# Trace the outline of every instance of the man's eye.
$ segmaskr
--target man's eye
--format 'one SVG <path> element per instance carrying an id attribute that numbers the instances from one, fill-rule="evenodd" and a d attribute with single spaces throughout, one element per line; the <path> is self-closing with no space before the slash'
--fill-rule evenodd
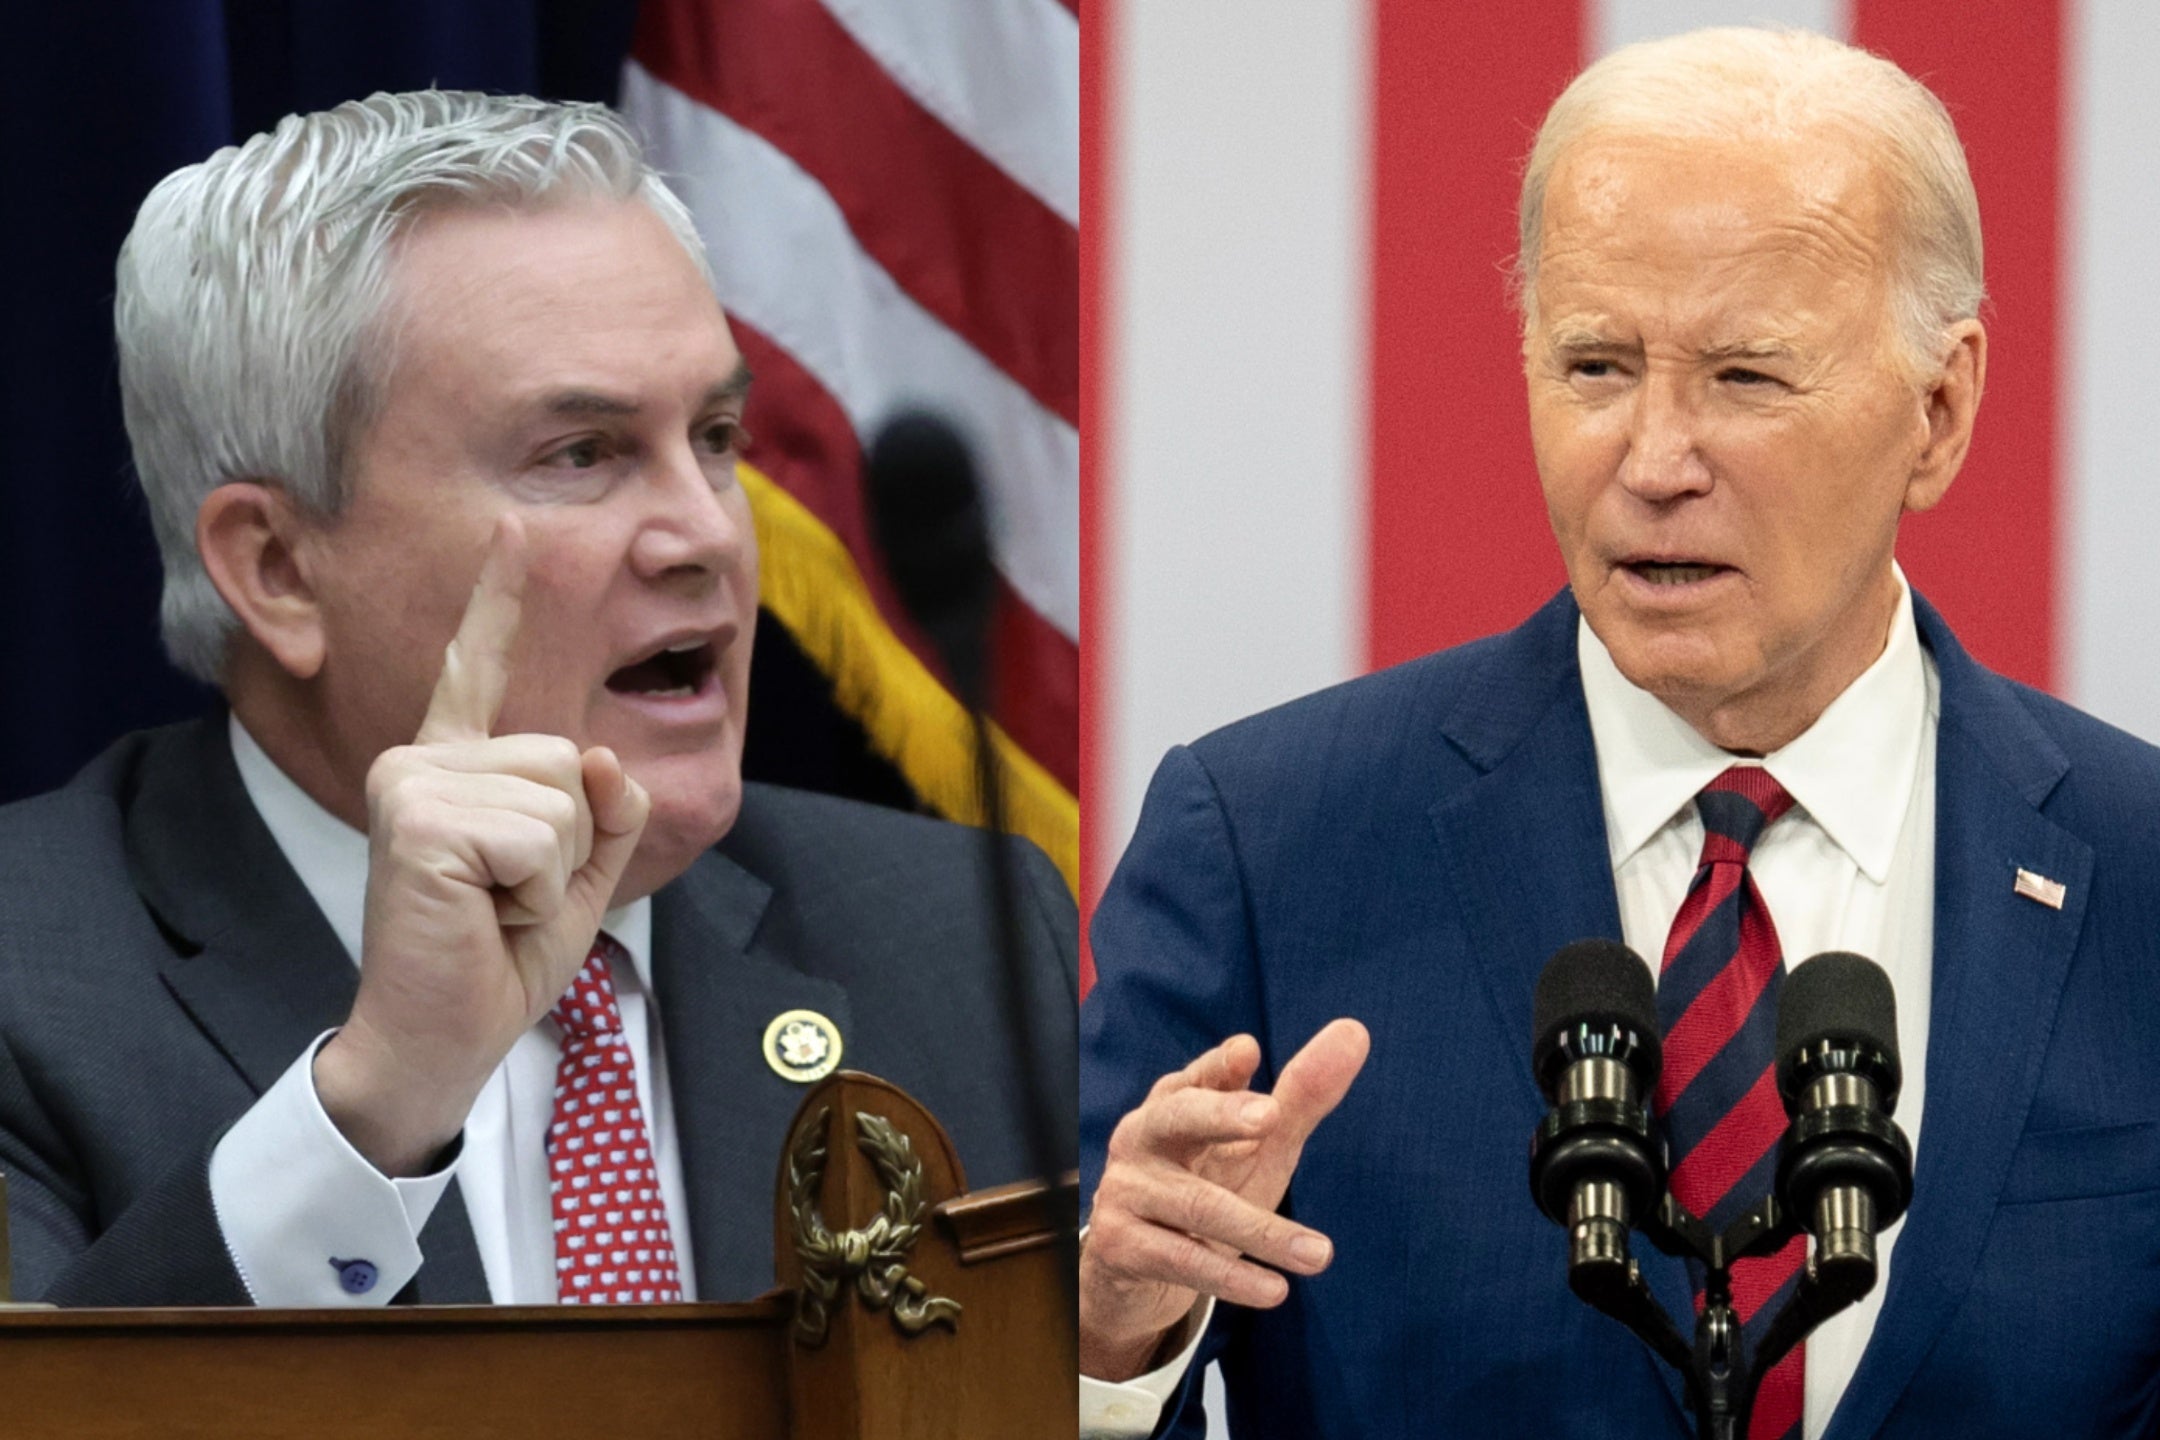
<path id="1" fill-rule="evenodd" d="M 1771 385 L 1778 383 L 1775 378 L 1763 372 L 1743 367 L 1728 367 L 1720 372 L 1720 378 L 1731 383 L 1747 386 L 1756 386 Z"/>
<path id="2" fill-rule="evenodd" d="M 1569 366 L 1569 373 L 1573 378 L 1596 379 L 1607 378 L 1617 373 L 1617 367 L 1609 360 L 1590 359 L 1573 361 Z"/>
<path id="3" fill-rule="evenodd" d="M 563 447 L 552 454 L 551 461 L 572 469 L 589 469 L 598 466 L 604 457 L 603 443 L 597 438 L 587 438 Z"/>
<path id="4" fill-rule="evenodd" d="M 722 420 L 707 426 L 703 433 L 703 441 L 710 452 L 716 454 L 734 453 L 740 456 L 750 445 L 750 435 L 738 421 Z"/>

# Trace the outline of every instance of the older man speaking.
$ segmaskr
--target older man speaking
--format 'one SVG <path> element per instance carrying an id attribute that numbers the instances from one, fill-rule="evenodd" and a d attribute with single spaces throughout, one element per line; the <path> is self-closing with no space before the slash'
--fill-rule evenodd
<path id="1" fill-rule="evenodd" d="M 230 714 L 123 741 L 63 791 L 0 812 L 0 1168 L 9 1174 L 18 1289 L 66 1304 L 374 1304 L 395 1296 L 532 1303 L 741 1298 L 770 1287 L 772 1176 L 803 1085 L 845 1062 L 904 1084 L 945 1121 L 976 1184 L 1028 1174 L 1024 1065 L 1068 1076 L 1077 933 L 1069 897 L 1039 852 L 1023 856 L 1031 1044 L 1004 1019 L 975 836 L 922 818 L 741 783 L 740 767 L 757 588 L 756 539 L 735 468 L 749 383 L 688 216 L 606 110 L 424 91 L 304 115 L 167 178 L 146 201 L 120 258 L 117 312 L 126 418 L 166 564 L 165 639 L 176 661 L 223 688 Z"/>
<path id="2" fill-rule="evenodd" d="M 1517 630 L 1298 701 L 1170 754 L 1096 920 L 1099 983 L 1083 1015 L 1083 1170 L 1093 1207 L 1080 1294 L 1085 1431 L 1198 1435 L 1197 1366 L 1221 1359 L 1237 1436 L 1678 1436 L 1690 1430 L 1680 1377 L 1567 1289 L 1565 1243 L 1527 1194 L 1523 1152 L 1544 1108 L 1529 1066 L 1532 986 L 1546 957 L 1579 936 L 1620 937 L 1653 962 L 1669 1060 L 1655 1107 L 1680 1200 L 1718 1225 L 1768 1195 L 1784 1116 L 1768 1074 L 1782 969 L 1826 949 L 1875 956 L 1894 980 L 1908 1081 L 1897 1117 L 1919 1145 L 1911 1213 L 1884 1237 L 1885 1279 L 1766 1376 L 1752 1436 L 2148 1436 L 2160 1429 L 2160 1049 L 2147 1040 L 2160 1015 L 2160 752 L 1977 666 L 1894 564 L 1900 518 L 1942 501 L 1971 442 L 1988 362 L 1977 202 L 1950 119 L 1928 91 L 1886 62 L 1814 35 L 1721 30 L 1622 49 L 1584 71 L 1546 116 L 1523 180 L 1519 276 L 1532 446 L 1570 586 Z M 1807 1264 L 1805 1238 L 1735 1271 L 1735 1299 L 1751 1345 Z M 1676 1318 L 1694 1314 L 1681 1262 L 1638 1247 L 1646 1279 Z M 1708 955 L 1714 923 L 1768 941 Z"/>

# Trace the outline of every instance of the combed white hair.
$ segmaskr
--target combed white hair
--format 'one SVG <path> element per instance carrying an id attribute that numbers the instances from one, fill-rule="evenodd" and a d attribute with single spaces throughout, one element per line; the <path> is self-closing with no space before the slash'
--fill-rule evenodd
<path id="1" fill-rule="evenodd" d="M 1900 221 L 1893 242 L 1893 303 L 1906 371 L 1917 379 L 1940 369 L 1948 327 L 1977 315 L 1985 293 L 1979 207 L 1967 163 L 1950 115 L 1935 95 L 1889 60 L 1812 32 L 1745 28 L 1714 28 L 1622 47 L 1586 68 L 1555 101 L 1538 132 L 1522 181 L 1515 281 L 1527 330 L 1536 320 L 1536 267 L 1541 245 L 1544 197 L 1553 167 L 1567 147 L 1594 133 L 1648 134 L 1662 137 L 1735 139 L 1813 135 L 1842 130 L 1874 153 Z"/>
<path id="2" fill-rule="evenodd" d="M 167 176 L 145 200 L 119 256 L 115 313 L 124 417 L 164 566 L 161 627 L 168 654 L 181 669 L 215 684 L 238 622 L 210 581 L 194 544 L 196 513 L 212 489 L 237 479 L 276 484 L 312 514 L 333 516 L 345 502 L 344 453 L 371 416 L 394 356 L 385 316 L 394 244 L 416 215 L 435 205 L 464 202 L 528 208 L 570 195 L 644 201 L 662 218 L 709 279 L 710 269 L 690 215 L 643 158 L 641 146 L 619 117 L 604 106 L 431 90 L 373 96 L 315 114 L 286 117 L 276 128 Z"/>

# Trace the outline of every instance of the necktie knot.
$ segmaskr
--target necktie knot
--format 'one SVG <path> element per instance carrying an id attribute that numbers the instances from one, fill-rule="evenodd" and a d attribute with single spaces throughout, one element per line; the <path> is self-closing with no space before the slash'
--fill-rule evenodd
<path id="1" fill-rule="evenodd" d="M 1700 864 L 1730 863 L 1745 864 L 1765 828 L 1791 808 L 1794 802 L 1789 793 L 1762 766 L 1734 765 L 1719 774 L 1697 797 L 1697 809 L 1706 831 Z"/>
<path id="2" fill-rule="evenodd" d="M 551 1013 L 567 1040 L 585 1041 L 597 1036 L 620 1034 L 622 1024 L 611 976 L 611 961 L 621 948 L 602 931 L 597 935 L 584 964 Z"/>

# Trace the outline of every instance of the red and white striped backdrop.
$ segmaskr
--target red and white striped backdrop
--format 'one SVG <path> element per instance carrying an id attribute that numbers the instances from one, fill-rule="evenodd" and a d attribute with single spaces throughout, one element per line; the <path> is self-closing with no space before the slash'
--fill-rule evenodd
<path id="1" fill-rule="evenodd" d="M 863 444 L 897 408 L 921 403 L 942 410 L 969 430 L 989 499 L 994 556 L 1004 587 L 999 623 L 997 719 L 1070 802 L 1077 776 L 1079 369 L 1078 342 L 1078 0 L 649 0 L 641 6 L 621 102 L 699 224 L 738 343 L 757 377 L 747 424 L 757 441 L 749 459 L 843 543 L 891 630 L 927 661 L 931 653 L 895 604 L 870 541 L 860 479 Z"/>
<path id="2" fill-rule="evenodd" d="M 1531 467 L 1514 321 L 1503 297 L 1519 165 L 1542 111 L 1581 63 L 1618 44 L 1706 24 L 1763 21 L 1820 29 L 1882 52 L 1928 82 L 1951 108 L 1969 152 L 1984 216 L 1992 341 L 1989 383 L 1972 456 L 1944 507 L 1905 524 L 1900 560 L 1982 660 L 2151 738 L 2160 738 L 2160 403 L 2144 362 L 2160 321 L 2160 111 L 2147 92 L 2160 72 L 2160 11 L 2144 0 L 1523 0 L 1502 6 L 1405 0 L 1094 0 L 1083 11 L 1083 660 L 1083 886 L 1092 900 L 1126 841 L 1147 777 L 1165 747 L 1240 715 L 1361 671 L 1511 625 L 1564 582 Z"/>

